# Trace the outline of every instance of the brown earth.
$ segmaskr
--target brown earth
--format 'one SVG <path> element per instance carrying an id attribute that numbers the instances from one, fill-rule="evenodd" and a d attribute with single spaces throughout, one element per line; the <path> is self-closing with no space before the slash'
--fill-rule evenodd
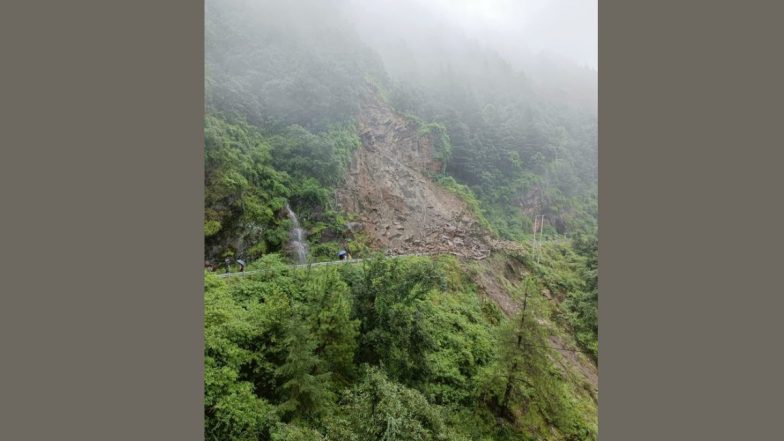
<path id="1" fill-rule="evenodd" d="M 390 255 L 417 253 L 449 253 L 464 257 L 479 259 L 486 257 L 490 251 L 492 240 L 476 220 L 468 206 L 457 196 L 435 183 L 429 176 L 441 168 L 441 163 L 433 157 L 433 144 L 428 134 L 420 134 L 417 123 L 396 112 L 371 93 L 363 104 L 358 119 L 361 147 L 355 151 L 348 170 L 345 183 L 338 192 L 338 201 L 342 210 L 356 216 L 355 228 L 366 232 L 374 248 L 386 250 Z"/>
<path id="2" fill-rule="evenodd" d="M 522 266 L 502 258 L 483 260 L 494 252 L 518 254 L 527 252 L 518 243 L 493 239 L 477 221 L 470 209 L 459 197 L 434 182 L 430 176 L 440 170 L 442 165 L 434 156 L 433 142 L 428 135 L 419 133 L 418 123 L 395 111 L 373 93 L 367 95 L 357 119 L 362 144 L 354 153 L 343 185 L 337 192 L 338 203 L 343 211 L 354 215 L 357 221 L 350 224 L 351 231 L 365 231 L 373 248 L 385 250 L 388 255 L 424 253 L 447 253 L 474 260 L 482 260 L 474 279 L 481 291 L 495 302 L 508 317 L 519 312 L 521 304 L 509 294 L 506 284 L 519 282 L 526 271 Z M 553 336 L 550 341 L 560 357 L 558 364 L 568 373 L 583 378 L 586 390 L 596 400 L 598 393 L 598 367 L 583 354 L 565 349 L 574 349 L 559 337 Z M 537 202 L 532 200 L 523 205 L 535 206 Z M 552 301 L 550 292 L 542 294 Z"/>

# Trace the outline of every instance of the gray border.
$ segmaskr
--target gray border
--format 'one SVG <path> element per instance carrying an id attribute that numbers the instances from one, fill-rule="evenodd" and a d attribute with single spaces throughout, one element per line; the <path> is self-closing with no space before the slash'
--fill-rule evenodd
<path id="1" fill-rule="evenodd" d="M 0 334 L 3 352 L 0 379 L 0 439 L 202 439 L 202 152 L 203 6 L 201 2 L 51 2 L 47 7 L 23 2 L 0 2 L 0 42 L 3 64 L 0 86 L 2 232 Z M 600 0 L 601 371 L 600 428 L 601 440 L 692 439 L 778 439 L 782 391 L 780 349 L 780 213 L 780 177 L 781 26 L 772 2 L 644 2 Z"/>
<path id="2" fill-rule="evenodd" d="M 77 2 L 2 2 L 0 9 L 2 158 L 0 162 L 0 191 L 2 195 L 2 304 L 0 308 L 1 367 L 0 372 L 0 439 L 165 440 L 197 440 L 203 437 L 202 251 L 203 181 L 203 3 L 183 1 Z"/>
<path id="3" fill-rule="evenodd" d="M 781 8 L 776 2 L 658 1 L 600 0 L 600 349 L 601 353 L 600 434 L 601 440 L 764 440 L 781 439 L 780 421 L 782 389 L 781 332 L 781 256 L 781 170 L 782 41 Z"/>

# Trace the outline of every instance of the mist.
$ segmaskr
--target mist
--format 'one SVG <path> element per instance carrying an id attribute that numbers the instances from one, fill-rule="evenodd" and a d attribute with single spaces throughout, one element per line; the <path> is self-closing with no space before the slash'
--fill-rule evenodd
<path id="1" fill-rule="evenodd" d="M 549 97 L 596 107 L 598 58 L 597 43 L 597 1 L 580 0 L 345 0 L 340 3 L 344 22 L 358 33 L 363 41 L 381 55 L 386 68 L 394 77 L 408 81 L 430 77 L 434 80 L 446 69 L 454 69 L 473 76 L 485 75 L 479 71 L 489 63 L 508 64 L 509 68 L 526 76 L 541 92 Z"/>
<path id="2" fill-rule="evenodd" d="M 462 40 L 475 42 L 484 48 L 496 51 L 519 67 L 524 67 L 539 55 L 595 70 L 598 65 L 597 42 L 597 1 L 593 0 L 378 0 L 371 1 L 345 0 L 344 11 L 364 37 L 370 41 L 380 42 L 397 39 L 410 43 L 427 44 L 421 37 L 452 39 L 456 44 Z"/>
<path id="3" fill-rule="evenodd" d="M 260 32 L 257 36 L 243 35 L 244 42 L 233 41 L 231 50 L 246 53 L 266 40 L 295 39 L 329 51 L 322 43 L 327 40 L 353 35 L 380 59 L 384 70 L 395 80 L 411 82 L 439 82 L 446 71 L 497 81 L 488 69 L 505 69 L 526 77 L 529 84 L 547 97 L 595 108 L 597 104 L 598 62 L 597 39 L 597 0 L 301 0 L 284 2 L 265 0 L 207 0 L 208 22 L 224 10 L 242 10 L 243 27 L 248 23 Z M 225 35 L 211 36 L 208 25 L 207 43 L 223 40 Z M 339 42 L 329 48 L 340 47 Z"/>
<path id="4" fill-rule="evenodd" d="M 491 439 L 596 440 L 598 435 L 598 153 L 596 0 L 206 0 L 205 20 L 204 229 L 205 262 L 219 262 L 225 284 L 207 283 L 205 316 L 226 318 L 210 320 L 205 335 L 212 336 L 205 366 L 205 386 L 205 433 L 217 439 Z M 250 271 L 233 272 L 232 258 L 249 264 Z M 230 287 L 229 280 L 261 274 Z M 581 358 L 562 356 L 565 351 L 583 351 Z"/>

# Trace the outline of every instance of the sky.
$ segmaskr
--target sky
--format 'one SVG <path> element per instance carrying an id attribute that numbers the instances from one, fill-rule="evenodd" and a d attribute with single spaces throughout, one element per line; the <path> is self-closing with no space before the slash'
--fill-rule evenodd
<path id="1" fill-rule="evenodd" d="M 475 40 L 488 47 L 496 50 L 511 60 L 544 54 L 549 56 L 568 60 L 580 66 L 584 66 L 594 70 L 598 70 L 598 0 L 348 0 L 357 20 L 365 21 L 365 25 L 383 29 L 384 24 L 397 23 L 416 25 L 438 25 L 457 29 L 467 37 Z"/>

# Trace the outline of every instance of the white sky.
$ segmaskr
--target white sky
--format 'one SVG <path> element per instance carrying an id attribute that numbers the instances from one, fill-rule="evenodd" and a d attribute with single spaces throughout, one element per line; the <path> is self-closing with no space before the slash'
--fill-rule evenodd
<path id="1" fill-rule="evenodd" d="M 352 0 L 352 7 L 359 8 L 363 14 L 372 13 L 391 16 L 399 11 L 401 17 L 416 21 L 436 18 L 461 29 L 467 35 L 497 50 L 512 59 L 531 53 L 543 52 L 568 59 L 578 64 L 594 69 L 598 69 L 598 0 Z"/>

